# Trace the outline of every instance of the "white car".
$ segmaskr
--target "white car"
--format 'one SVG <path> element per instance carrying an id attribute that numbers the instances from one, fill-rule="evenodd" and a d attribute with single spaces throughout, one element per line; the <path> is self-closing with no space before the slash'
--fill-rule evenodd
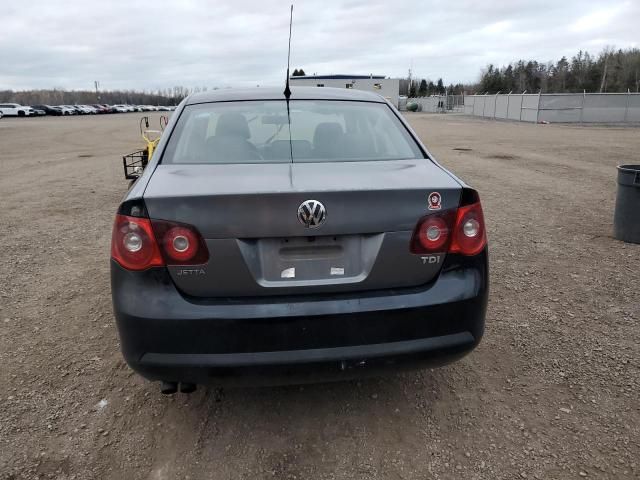
<path id="1" fill-rule="evenodd" d="M 97 109 L 94 108 L 94 107 L 87 105 L 78 105 L 79 108 L 86 114 L 95 114 L 97 113 Z"/>
<path id="2" fill-rule="evenodd" d="M 130 111 L 127 106 L 120 104 L 118 105 L 114 105 L 112 106 L 112 110 L 119 113 L 126 113 Z"/>
<path id="3" fill-rule="evenodd" d="M 3 115 L 8 116 L 17 116 L 21 117 L 30 116 L 36 115 L 34 111 L 31 107 L 27 106 L 23 106 L 19 104 L 13 103 L 5 103 L 0 105 L 0 111 Z"/>
<path id="4" fill-rule="evenodd" d="M 77 113 L 77 111 L 73 108 L 69 106 L 65 105 L 59 105 L 58 107 L 61 111 L 63 116 L 64 115 L 76 115 Z"/>

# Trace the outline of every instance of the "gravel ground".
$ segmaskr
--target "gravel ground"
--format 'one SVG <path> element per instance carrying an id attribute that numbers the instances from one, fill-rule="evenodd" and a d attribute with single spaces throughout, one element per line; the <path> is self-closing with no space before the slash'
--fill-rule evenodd
<path id="1" fill-rule="evenodd" d="M 470 356 L 448 367 L 356 382 L 257 389 L 200 389 L 192 395 L 161 396 L 158 387 L 134 375 L 122 360 L 110 305 L 108 254 L 112 217 L 126 188 L 119 156 L 140 147 L 137 114 L 108 116 L 0 120 L 0 366 L 0 478 L 114 479 L 235 478 L 324 479 L 336 478 L 389 479 L 639 478 L 640 474 L 640 300 L 640 245 L 623 244 L 611 237 L 617 163 L 640 163 L 640 132 L 637 128 L 589 127 L 500 123 L 450 115 L 409 114 L 410 122 L 441 162 L 481 191 L 490 236 L 492 290 L 484 340 Z"/>

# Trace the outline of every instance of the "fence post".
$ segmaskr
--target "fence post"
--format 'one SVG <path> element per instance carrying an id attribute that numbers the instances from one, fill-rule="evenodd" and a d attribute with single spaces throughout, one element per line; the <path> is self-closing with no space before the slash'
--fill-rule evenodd
<path id="1" fill-rule="evenodd" d="M 497 99 L 500 92 L 501 91 L 498 91 L 495 96 L 494 101 L 494 114 L 493 119 L 496 120 L 496 115 L 497 103 Z"/>
<path id="2" fill-rule="evenodd" d="M 623 122 L 625 122 L 625 124 L 628 120 L 628 113 L 630 97 L 630 89 L 628 89 L 626 97 L 626 101 L 624 118 Z"/>
<path id="3" fill-rule="evenodd" d="M 505 119 L 508 120 L 509 120 L 509 108 L 510 96 L 512 92 L 513 91 L 510 91 L 507 96 L 507 103 Z"/>
<path id="4" fill-rule="evenodd" d="M 541 90 L 540 88 L 538 96 L 538 100 L 536 114 L 536 124 L 540 123 L 539 122 L 540 101 L 541 99 Z"/>
<path id="5" fill-rule="evenodd" d="M 520 96 L 521 96 L 520 113 L 519 117 L 519 121 L 522 121 L 522 114 L 523 106 L 524 94 L 526 93 L 526 89 Z"/>
<path id="6" fill-rule="evenodd" d="M 580 112 L 580 120 L 581 126 L 583 123 L 583 116 L 586 93 L 586 90 L 583 90 L 583 94 Z"/>

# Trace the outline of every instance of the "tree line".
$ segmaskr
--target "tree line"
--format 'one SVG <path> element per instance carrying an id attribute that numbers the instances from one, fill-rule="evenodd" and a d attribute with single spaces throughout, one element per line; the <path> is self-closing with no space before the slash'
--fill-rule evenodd
<path id="1" fill-rule="evenodd" d="M 440 77 L 435 83 L 431 79 L 409 78 L 400 80 L 400 94 L 414 97 L 449 94 L 478 93 L 520 93 L 526 91 L 531 93 L 600 92 L 640 92 L 640 48 L 616 49 L 609 47 L 596 56 L 582 50 L 568 60 L 565 56 L 554 62 L 540 62 L 536 60 L 518 60 L 500 68 L 490 63 L 481 73 L 480 80 L 477 84 L 450 84 L 446 86 Z M 0 89 L 0 103 L 18 103 L 26 105 L 49 104 L 53 105 L 106 103 L 111 104 L 156 105 L 176 105 L 189 94 L 207 90 L 207 87 L 186 88 L 182 85 L 153 91 L 121 90 L 108 91 L 49 89 L 16 91 Z M 304 69 L 295 69 L 292 76 L 305 76 Z"/>
<path id="2" fill-rule="evenodd" d="M 455 95 L 462 94 L 466 87 L 461 83 L 445 86 L 442 78 L 439 78 L 435 83 L 429 79 L 422 79 L 408 78 L 406 79 L 401 79 L 399 91 L 400 95 L 405 95 L 409 97 L 420 97 L 436 95 L 446 95 L 444 94 Z"/>
<path id="3" fill-rule="evenodd" d="M 580 51 L 570 59 L 563 57 L 555 62 L 542 63 L 535 60 L 520 60 L 499 68 L 490 64 L 482 71 L 479 84 L 470 86 L 467 91 L 479 93 L 496 93 L 523 92 L 536 93 L 540 91 L 544 93 L 589 92 L 611 93 L 618 92 L 640 92 L 640 49 L 636 48 L 614 50 L 609 47 L 596 56 L 584 51 Z"/>
<path id="4" fill-rule="evenodd" d="M 0 103 L 18 103 L 22 105 L 37 105 L 41 104 L 50 105 L 103 104 L 160 105 L 168 106 L 177 104 L 190 94 L 208 90 L 207 87 L 201 87 L 189 88 L 181 86 L 150 91 L 122 90 L 105 91 L 85 90 L 65 90 L 60 88 L 18 91 L 8 90 L 0 90 Z"/>

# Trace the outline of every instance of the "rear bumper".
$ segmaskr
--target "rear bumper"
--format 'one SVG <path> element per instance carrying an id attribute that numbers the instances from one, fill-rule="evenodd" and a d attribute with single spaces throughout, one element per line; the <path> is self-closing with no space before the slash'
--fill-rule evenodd
<path id="1" fill-rule="evenodd" d="M 204 300 L 185 297 L 177 290 L 164 268 L 129 273 L 112 260 L 112 296 L 124 357 L 132 368 L 148 379 L 202 383 L 238 383 L 269 384 L 329 380 L 376 373 L 389 368 L 415 367 L 444 364 L 461 357 L 473 349 L 482 338 L 488 293 L 487 251 L 475 257 L 448 256 L 437 280 L 427 286 L 419 288 L 327 295 Z"/>

